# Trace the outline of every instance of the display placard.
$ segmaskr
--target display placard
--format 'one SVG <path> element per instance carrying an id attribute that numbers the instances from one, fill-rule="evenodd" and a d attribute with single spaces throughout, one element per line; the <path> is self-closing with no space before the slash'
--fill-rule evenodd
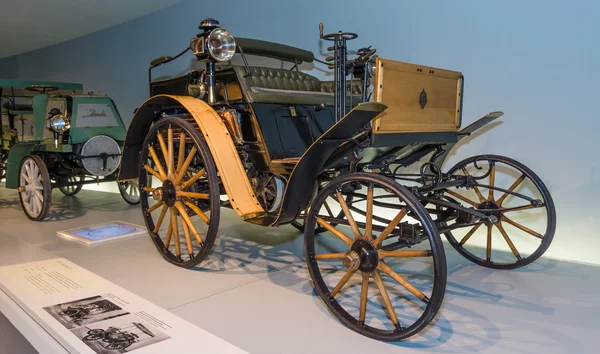
<path id="1" fill-rule="evenodd" d="M 135 352 L 140 354 L 161 353 L 183 353 L 190 352 L 190 348 L 203 348 L 197 353 L 222 353 L 241 354 L 246 352 L 200 328 L 90 272 L 63 258 L 57 258 L 43 261 L 0 267 L 0 288 L 70 353 L 106 354 Z M 193 343 L 201 343 L 200 347 Z"/>

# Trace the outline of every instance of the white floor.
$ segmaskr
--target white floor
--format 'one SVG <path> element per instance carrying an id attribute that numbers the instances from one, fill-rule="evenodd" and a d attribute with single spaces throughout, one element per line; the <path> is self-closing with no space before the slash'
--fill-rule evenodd
<path id="1" fill-rule="evenodd" d="M 85 190 L 75 197 L 65 197 L 55 190 L 50 220 L 36 223 L 28 220 L 21 210 L 16 192 L 0 187 L 0 265 L 60 257 L 64 257 L 141 296 L 251 353 L 423 353 L 598 353 L 597 345 L 600 334 L 600 272 L 598 267 L 548 259 L 543 259 L 524 269 L 513 271 L 494 271 L 474 266 L 451 249 L 447 249 L 449 276 L 444 304 L 436 320 L 419 336 L 410 341 L 390 344 L 365 338 L 345 328 L 327 311 L 313 291 L 302 256 L 303 236 L 290 225 L 274 230 L 244 223 L 231 211 L 223 209 L 218 244 L 214 254 L 197 270 L 184 270 L 170 265 L 160 257 L 150 240 L 143 236 L 108 244 L 88 247 L 58 238 L 55 231 L 113 220 L 121 220 L 143 224 L 140 210 L 125 203 L 118 194 Z M 190 353 L 202 353 L 202 343 L 190 347 Z M 561 233 L 555 237 L 570 237 Z"/>

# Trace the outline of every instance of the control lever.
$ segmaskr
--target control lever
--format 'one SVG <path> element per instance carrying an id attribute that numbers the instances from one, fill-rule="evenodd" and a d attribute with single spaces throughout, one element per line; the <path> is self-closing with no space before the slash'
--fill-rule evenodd
<path id="1" fill-rule="evenodd" d="M 322 22 L 320 22 L 319 25 L 320 39 L 323 39 L 323 31 L 324 27 Z"/>
<path id="2" fill-rule="evenodd" d="M 334 46 L 330 46 L 332 47 L 328 47 L 327 50 L 328 51 L 333 51 L 335 49 Z"/>
<path id="3" fill-rule="evenodd" d="M 335 58 L 335 56 L 329 56 L 325 58 L 325 61 L 333 61 Z"/>

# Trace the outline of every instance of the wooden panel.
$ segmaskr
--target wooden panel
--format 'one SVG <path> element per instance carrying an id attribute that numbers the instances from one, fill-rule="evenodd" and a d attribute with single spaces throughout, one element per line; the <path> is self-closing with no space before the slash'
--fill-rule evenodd
<path id="1" fill-rule="evenodd" d="M 232 206 L 236 213 L 244 219 L 256 218 L 266 213 L 259 203 L 250 184 L 245 171 L 238 154 L 223 120 L 209 105 L 202 101 L 189 96 L 166 96 L 178 101 L 192 115 L 205 139 L 215 162 L 220 176 Z"/>
<path id="2" fill-rule="evenodd" d="M 388 105 L 388 109 L 375 119 L 373 133 L 413 133 L 436 132 L 456 132 L 460 122 L 460 100 L 462 73 L 436 68 L 377 58 L 376 67 L 374 100 Z M 427 96 L 427 102 L 423 109 L 420 103 L 420 96 L 424 90 Z"/>

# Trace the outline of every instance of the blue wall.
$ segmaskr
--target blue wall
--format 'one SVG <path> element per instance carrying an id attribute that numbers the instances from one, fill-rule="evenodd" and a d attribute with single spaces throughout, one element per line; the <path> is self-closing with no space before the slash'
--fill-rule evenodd
<path id="1" fill-rule="evenodd" d="M 600 198 L 600 166 L 597 143 L 600 118 L 596 103 L 600 93 L 600 56 L 598 15 L 600 4 L 596 1 L 450 1 L 400 1 L 396 0 L 362 1 L 327 1 L 307 0 L 295 2 L 279 0 L 247 1 L 206 1 L 190 0 L 131 22 L 64 43 L 18 56 L 17 77 L 82 82 L 87 90 L 100 90 L 114 98 L 126 122 L 130 120 L 130 113 L 147 98 L 147 66 L 152 59 L 161 55 L 174 55 L 187 46 L 202 19 L 209 16 L 216 18 L 235 35 L 282 42 L 323 53 L 318 38 L 318 22 L 325 21 L 325 31 L 344 30 L 358 32 L 361 37 L 350 43 L 353 48 L 372 44 L 383 57 L 462 71 L 466 78 L 463 123 L 467 124 L 490 111 L 501 110 L 505 112 L 502 123 L 460 147 L 450 160 L 449 164 L 469 155 L 480 153 L 504 154 L 519 159 L 543 177 L 555 198 L 559 214 L 559 236 L 551 249 L 558 256 L 591 261 L 595 256 L 591 251 L 600 247 L 599 226 L 596 203 Z M 156 74 L 178 74 L 187 70 L 194 60 L 189 56 Z M 306 67 L 318 76 L 324 76 L 323 67 L 318 63 L 316 68 Z"/>

